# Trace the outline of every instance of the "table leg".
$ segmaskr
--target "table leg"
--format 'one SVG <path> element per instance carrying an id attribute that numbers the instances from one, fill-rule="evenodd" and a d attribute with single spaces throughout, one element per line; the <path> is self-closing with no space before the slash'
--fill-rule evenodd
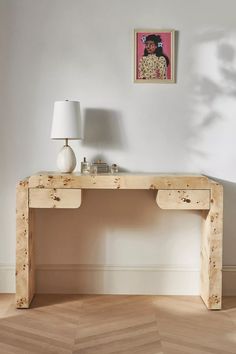
<path id="1" fill-rule="evenodd" d="M 200 294 L 208 309 L 214 310 L 215 309 L 221 309 L 222 305 L 222 248 L 223 226 L 223 190 L 222 186 L 215 182 L 211 182 L 211 190 L 210 211 L 203 211 L 203 230 L 201 240 L 201 277 Z"/>
<path id="2" fill-rule="evenodd" d="M 33 210 L 29 210 L 28 197 L 28 179 L 20 182 L 17 187 L 16 200 L 16 304 L 17 308 L 29 308 L 30 304 L 35 292 L 35 282 L 34 251 L 33 226 Z"/>

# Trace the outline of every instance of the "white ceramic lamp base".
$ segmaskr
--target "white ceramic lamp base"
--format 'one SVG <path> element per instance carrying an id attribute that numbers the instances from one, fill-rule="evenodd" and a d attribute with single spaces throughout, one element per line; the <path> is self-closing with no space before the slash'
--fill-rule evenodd
<path id="1" fill-rule="evenodd" d="M 76 166 L 76 158 L 74 152 L 70 146 L 69 145 L 65 145 L 60 151 L 57 158 L 57 165 L 60 172 L 64 173 L 68 173 L 73 172 Z"/>

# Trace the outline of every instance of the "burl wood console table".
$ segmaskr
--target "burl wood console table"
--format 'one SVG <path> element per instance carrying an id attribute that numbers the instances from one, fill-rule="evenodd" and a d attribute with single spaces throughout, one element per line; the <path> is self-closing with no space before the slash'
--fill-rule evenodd
<path id="1" fill-rule="evenodd" d="M 156 202 L 161 209 L 187 209 L 202 210 L 203 220 L 203 227 L 201 239 L 201 287 L 200 294 L 208 309 L 221 309 L 222 297 L 222 237 L 223 215 L 223 189 L 220 184 L 204 176 L 198 175 L 179 175 L 173 174 L 169 175 L 157 174 L 121 174 L 113 175 L 109 174 L 99 175 L 63 174 L 47 172 L 39 173 L 19 182 L 17 189 L 17 201 L 16 224 L 17 229 L 16 264 L 16 300 L 17 308 L 29 308 L 35 292 L 34 234 L 33 227 L 33 208 L 78 208 L 81 204 L 81 193 L 83 189 L 155 189 L 157 193 Z"/>

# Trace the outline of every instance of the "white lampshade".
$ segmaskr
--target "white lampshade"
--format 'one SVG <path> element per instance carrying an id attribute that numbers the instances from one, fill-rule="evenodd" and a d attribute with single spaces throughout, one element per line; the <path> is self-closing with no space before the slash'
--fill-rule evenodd
<path id="1" fill-rule="evenodd" d="M 56 101 L 54 104 L 54 109 L 52 126 L 51 133 L 51 139 L 81 139 L 82 137 L 81 127 L 80 104 L 78 101 Z"/>

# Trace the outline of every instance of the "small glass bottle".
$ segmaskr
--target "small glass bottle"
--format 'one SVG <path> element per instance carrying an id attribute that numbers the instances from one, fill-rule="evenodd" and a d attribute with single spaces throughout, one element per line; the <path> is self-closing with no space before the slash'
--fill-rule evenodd
<path id="1" fill-rule="evenodd" d="M 92 176 L 96 176 L 97 174 L 97 169 L 98 171 L 97 166 L 98 165 L 92 164 L 91 163 L 90 169 L 90 173 Z"/>
<path id="2" fill-rule="evenodd" d="M 83 161 L 81 163 L 81 173 L 84 174 L 89 174 L 90 172 L 90 163 L 86 161 L 86 157 L 84 157 Z"/>
<path id="3" fill-rule="evenodd" d="M 117 173 L 118 173 L 118 168 L 117 164 L 113 164 L 112 163 L 111 168 L 110 170 L 112 174 Z"/>

